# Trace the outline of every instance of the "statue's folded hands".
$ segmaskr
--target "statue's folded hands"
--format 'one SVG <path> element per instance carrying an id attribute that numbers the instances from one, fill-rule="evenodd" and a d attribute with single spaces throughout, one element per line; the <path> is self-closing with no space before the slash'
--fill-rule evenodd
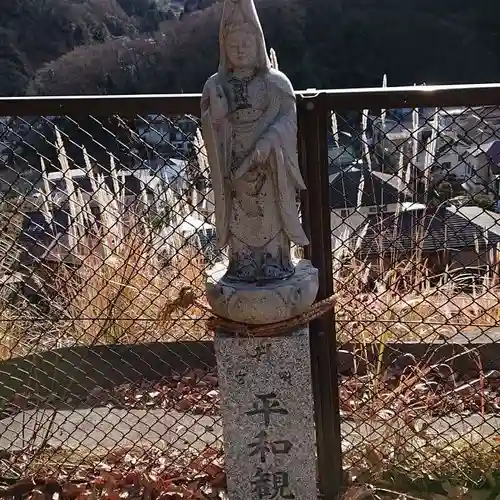
<path id="1" fill-rule="evenodd" d="M 264 138 L 259 140 L 255 148 L 252 153 L 245 158 L 241 164 L 235 171 L 232 176 L 232 180 L 236 180 L 242 177 L 247 173 L 253 170 L 262 170 L 262 165 L 268 158 L 271 152 L 272 146 L 269 140 Z"/>
<path id="2" fill-rule="evenodd" d="M 267 160 L 271 151 L 272 146 L 270 141 L 266 138 L 260 138 L 256 146 L 254 151 L 253 156 L 254 161 L 258 163 L 263 162 Z"/>

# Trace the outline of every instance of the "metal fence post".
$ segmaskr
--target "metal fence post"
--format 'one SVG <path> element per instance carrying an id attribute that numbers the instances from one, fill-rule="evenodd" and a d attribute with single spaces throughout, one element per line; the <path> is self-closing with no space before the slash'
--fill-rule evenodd
<path id="1" fill-rule="evenodd" d="M 319 272 L 320 283 L 318 301 L 333 294 L 333 279 L 328 175 L 328 137 L 329 111 L 322 96 L 309 97 L 302 96 L 298 103 L 299 135 L 299 159 L 308 189 L 302 200 L 304 226 L 310 238 L 310 247 L 305 249 L 305 256 L 310 259 Z M 339 497 L 343 482 L 337 366 L 337 354 L 334 315 L 333 311 L 310 324 L 311 337 L 311 360 L 313 376 L 313 389 L 314 393 L 320 492 L 324 499 L 333 500 Z"/>

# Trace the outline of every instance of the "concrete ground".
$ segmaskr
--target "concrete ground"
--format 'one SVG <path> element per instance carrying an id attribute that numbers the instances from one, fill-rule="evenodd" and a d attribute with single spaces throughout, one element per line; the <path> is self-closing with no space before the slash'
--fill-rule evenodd
<path id="1" fill-rule="evenodd" d="M 222 430 L 220 417 L 199 416 L 168 410 L 157 409 L 147 410 L 131 410 L 102 407 L 69 411 L 33 410 L 20 413 L 14 416 L 0 420 L 0 450 L 16 451 L 25 448 L 28 443 L 38 445 L 48 436 L 48 445 L 88 451 L 109 450 L 119 447 L 141 446 L 146 448 L 153 446 L 166 450 L 172 447 L 181 451 L 187 448 L 202 449 L 208 446 L 222 446 Z M 443 417 L 433 421 L 427 431 L 430 436 L 450 441 L 460 438 L 469 439 L 476 442 L 486 438 L 500 436 L 500 417 L 492 416 L 469 415 Z M 364 440 L 389 439 L 394 433 L 394 421 L 391 419 L 390 425 L 378 422 L 362 422 L 344 421 L 342 425 L 343 447 L 346 451 Z M 416 420 L 417 429 L 425 422 Z"/>

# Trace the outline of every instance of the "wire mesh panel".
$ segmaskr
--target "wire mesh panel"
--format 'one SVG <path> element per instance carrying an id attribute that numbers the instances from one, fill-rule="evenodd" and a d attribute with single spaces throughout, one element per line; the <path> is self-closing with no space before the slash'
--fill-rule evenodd
<path id="1" fill-rule="evenodd" d="M 17 480 L 32 476 L 37 478 L 30 487 L 46 493 L 52 487 L 64 495 L 72 495 L 64 481 L 80 481 L 82 496 L 96 491 L 119 496 L 166 494 L 185 497 L 216 496 L 224 484 L 217 382 L 211 336 L 205 327 L 204 269 L 224 256 L 216 248 L 212 193 L 202 138 L 196 116 L 159 114 L 88 116 L 5 116 L 0 121 L 0 226 L 0 478 L 16 485 L 6 493 L 16 496 Z"/>
<path id="2" fill-rule="evenodd" d="M 469 106 L 354 110 L 332 113 L 329 131 L 329 176 L 334 287 L 337 298 L 335 318 L 339 355 L 339 384 L 344 462 L 351 484 L 370 484 L 381 491 L 432 492 L 451 498 L 450 483 L 472 489 L 481 487 L 498 467 L 499 413 L 498 371 L 500 364 L 498 344 L 500 216 L 499 212 L 500 108 L 496 106 L 476 106 L 472 101 Z"/>
<path id="3" fill-rule="evenodd" d="M 199 96 L 180 99 L 161 98 L 118 104 L 112 98 L 72 100 L 0 102 L 0 222 L 0 482 L 10 485 L 2 496 L 42 495 L 130 497 L 217 497 L 225 487 L 217 374 L 204 295 L 205 268 L 226 257 L 215 245 L 214 201 L 198 118 L 184 113 L 198 108 Z M 330 262 L 323 254 L 331 232 L 331 271 L 320 270 L 320 294 L 329 295 L 332 281 L 336 297 L 335 328 L 337 337 L 342 451 L 347 484 L 389 494 L 418 490 L 412 498 L 420 498 L 423 490 L 450 497 L 458 493 L 443 478 L 472 489 L 489 482 L 498 467 L 499 352 L 498 345 L 498 166 L 500 107 L 477 105 L 466 93 L 442 88 L 437 95 L 415 91 L 409 109 L 397 90 L 371 98 L 369 92 L 337 94 L 335 103 L 343 103 L 326 124 L 318 98 L 299 103 L 299 140 L 301 160 L 310 186 L 328 176 L 330 219 L 310 210 L 319 209 L 325 193 L 310 189 L 302 222 L 310 234 L 312 261 Z M 337 452 L 328 453 L 338 422 L 334 390 L 335 360 L 325 341 L 330 318 L 323 318 L 312 328 L 316 400 L 319 471 L 324 477 Z M 445 104 L 462 100 L 463 107 L 437 106 L 439 98 Z M 328 132 L 328 158 L 320 142 Z M 358 100 L 373 104 L 357 110 Z M 337 484 L 322 488 L 335 493 Z M 161 113 L 145 113 L 156 106 Z"/>

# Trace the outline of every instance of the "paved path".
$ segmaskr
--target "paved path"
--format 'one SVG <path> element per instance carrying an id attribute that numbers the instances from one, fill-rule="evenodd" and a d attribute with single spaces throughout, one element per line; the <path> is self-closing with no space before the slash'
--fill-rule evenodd
<path id="1" fill-rule="evenodd" d="M 25 447 L 26 443 L 33 439 L 35 444 L 41 443 L 46 435 L 50 436 L 47 444 L 54 446 L 62 446 L 73 449 L 81 447 L 90 450 L 98 448 L 112 449 L 117 446 L 128 447 L 136 445 L 147 447 L 154 446 L 164 449 L 173 447 L 182 450 L 189 446 L 199 449 L 205 448 L 207 444 L 212 446 L 221 436 L 221 429 L 215 418 L 198 416 L 158 409 L 150 410 L 129 410 L 103 407 L 105 408 L 82 409 L 67 411 L 36 410 L 23 412 L 11 417 L 0 420 L 0 449 L 16 450 Z"/>
<path id="2" fill-rule="evenodd" d="M 188 447 L 202 449 L 207 445 L 218 446 L 222 445 L 222 429 L 219 417 L 198 416 L 167 410 L 156 409 L 150 410 L 132 410 L 108 408 L 95 408 L 66 411 L 33 410 L 0 420 L 0 449 L 15 450 L 24 448 L 29 440 L 33 439 L 34 444 L 40 444 L 48 434 L 48 444 L 73 449 L 81 448 L 88 450 L 105 449 L 109 450 L 118 447 L 138 446 L 147 447 L 154 446 L 162 449 L 175 448 L 182 451 Z M 500 417 L 488 416 L 483 419 L 480 415 L 471 415 L 466 417 L 458 416 L 443 417 L 434 422 L 428 432 L 436 437 L 451 441 L 459 438 L 471 440 L 475 442 L 484 438 L 500 436 Z M 394 434 L 391 425 L 380 423 L 359 423 L 345 420 L 342 424 L 343 448 L 348 449 L 364 440 L 370 440 Z"/>

